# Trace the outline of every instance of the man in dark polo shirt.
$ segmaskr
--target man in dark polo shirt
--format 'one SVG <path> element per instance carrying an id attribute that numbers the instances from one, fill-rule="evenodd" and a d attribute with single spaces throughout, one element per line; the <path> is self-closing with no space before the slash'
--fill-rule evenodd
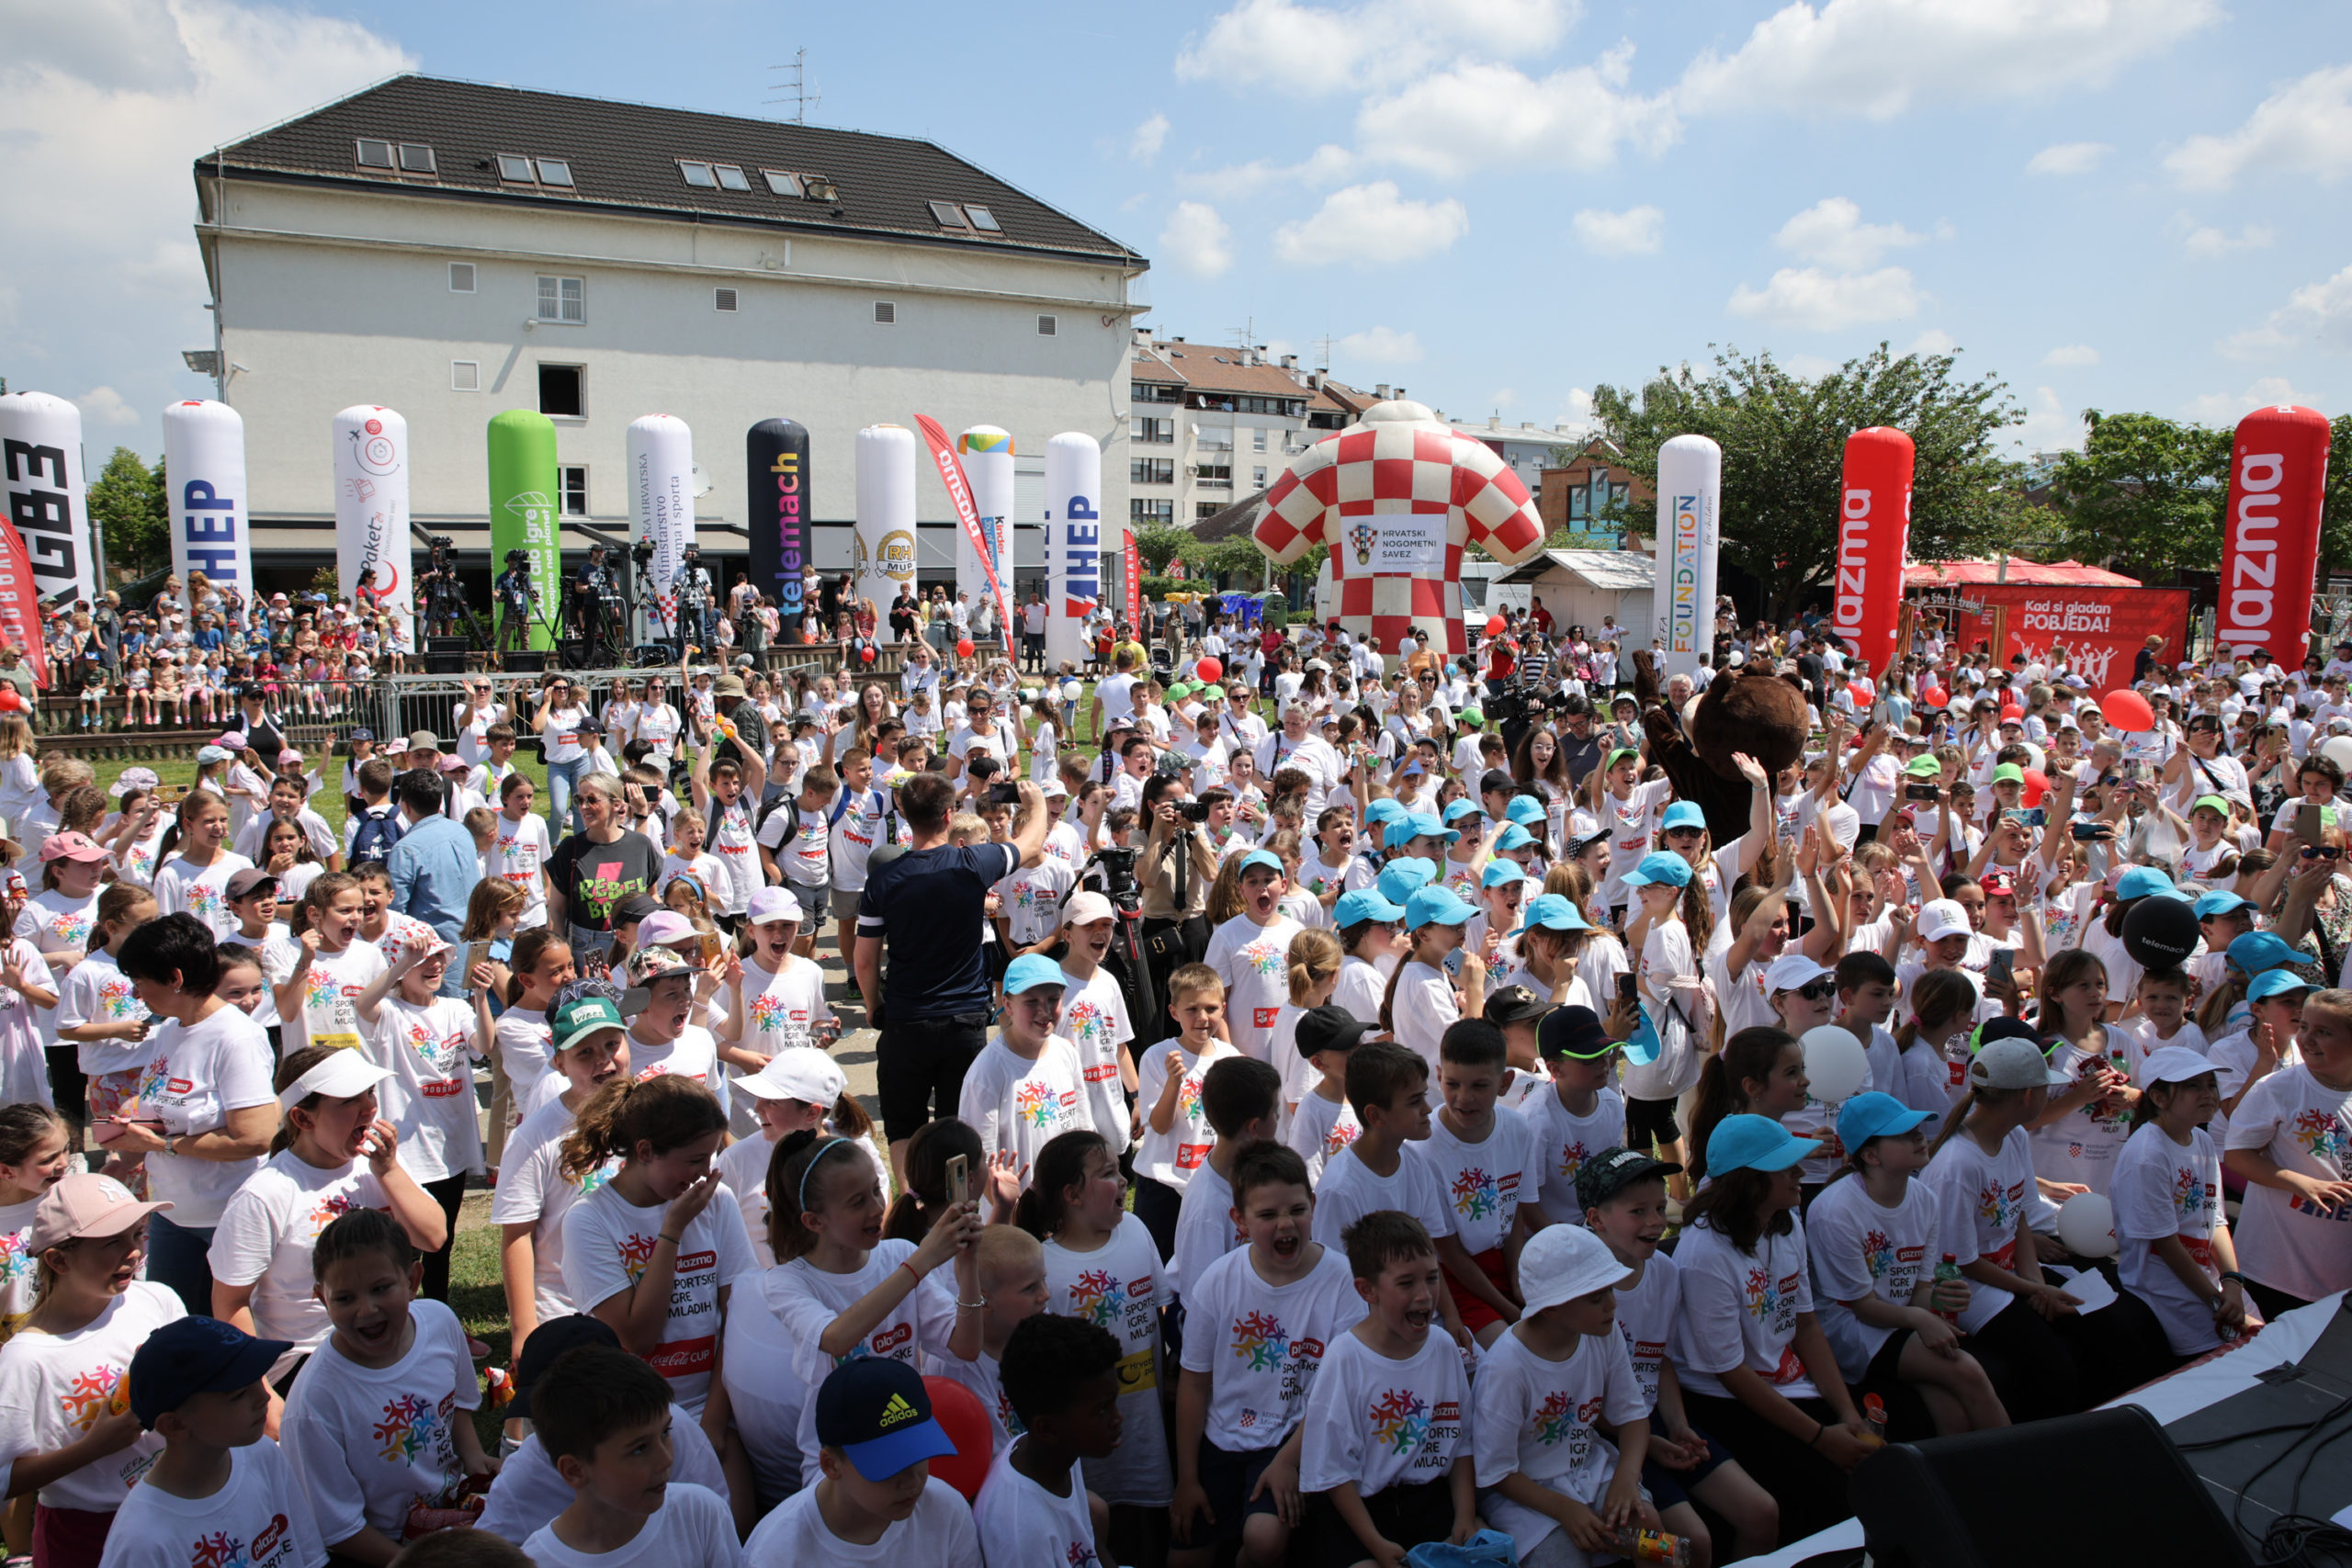
<path id="1" fill-rule="evenodd" d="M 905 782 L 896 792 L 899 810 L 913 839 L 904 854 L 870 867 L 860 904 L 852 968 L 870 1017 L 881 1007 L 876 1067 L 880 1108 L 894 1169 L 903 1184 L 905 1145 L 928 1120 L 956 1114 L 965 1073 L 985 1044 L 992 1001 L 981 952 L 984 899 L 991 887 L 1016 870 L 1038 864 L 1051 823 L 1037 785 L 1021 781 L 1021 825 L 1011 842 L 954 847 L 946 842 L 956 786 L 943 774 L 924 772 Z M 886 944 L 889 955 L 886 980 L 882 962 Z"/>

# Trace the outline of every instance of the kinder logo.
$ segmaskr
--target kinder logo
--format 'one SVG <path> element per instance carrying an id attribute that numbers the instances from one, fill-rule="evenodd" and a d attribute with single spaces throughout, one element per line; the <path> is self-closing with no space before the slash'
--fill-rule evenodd
<path id="1" fill-rule="evenodd" d="M 888 1357 L 910 1342 L 915 1332 L 911 1324 L 900 1323 L 874 1336 L 870 1341 L 871 1352 L 877 1357 Z"/>

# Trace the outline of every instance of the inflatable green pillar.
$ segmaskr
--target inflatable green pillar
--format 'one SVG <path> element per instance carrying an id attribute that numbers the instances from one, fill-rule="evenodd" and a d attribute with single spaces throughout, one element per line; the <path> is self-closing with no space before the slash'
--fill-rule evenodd
<path id="1" fill-rule="evenodd" d="M 561 565 L 558 526 L 557 434 L 550 419 L 536 411 L 515 409 L 491 418 L 487 433 L 491 541 L 493 578 L 506 570 L 510 551 L 522 550 L 534 593 L 526 647 L 543 651 L 555 646 L 554 622 L 561 608 Z M 499 647 L 512 646 L 503 625 L 510 607 L 499 604 Z"/>

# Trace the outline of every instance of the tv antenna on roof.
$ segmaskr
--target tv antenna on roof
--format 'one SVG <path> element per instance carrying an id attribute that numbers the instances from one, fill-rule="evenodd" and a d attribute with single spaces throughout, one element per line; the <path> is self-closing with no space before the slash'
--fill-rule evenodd
<path id="1" fill-rule="evenodd" d="M 781 90 L 778 96 L 763 101 L 772 105 L 790 105 L 790 122 L 806 125 L 808 111 L 820 105 L 821 96 L 808 89 L 806 75 L 806 51 L 805 47 L 797 50 L 792 63 L 773 65 L 770 71 L 789 73 L 784 81 L 776 85 Z"/>

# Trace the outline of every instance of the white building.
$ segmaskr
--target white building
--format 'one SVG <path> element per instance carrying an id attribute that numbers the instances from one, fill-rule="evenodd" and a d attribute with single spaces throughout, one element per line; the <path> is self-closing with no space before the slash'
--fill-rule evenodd
<path id="1" fill-rule="evenodd" d="M 214 296 L 223 396 L 246 421 L 257 574 L 266 586 L 290 586 L 334 558 L 331 416 L 352 403 L 383 403 L 405 415 L 411 436 L 413 521 L 456 540 L 467 567 L 487 567 L 486 422 L 509 408 L 539 409 L 557 423 L 568 548 L 627 531 L 623 432 L 640 414 L 670 412 L 688 422 L 706 483 L 695 525 L 727 582 L 745 549 L 744 432 L 761 419 L 789 416 L 809 428 L 818 566 L 848 566 L 854 432 L 929 413 L 952 434 L 977 423 L 1011 430 L 1021 459 L 1020 521 L 1041 522 L 1043 447 L 1063 430 L 1093 434 L 1104 448 L 1104 515 L 1127 513 L 1128 351 L 1142 255 L 934 145 L 913 140 L 403 75 L 207 154 L 196 164 L 199 242 Z M 952 579 L 955 514 L 935 472 L 918 479 L 924 580 Z M 1020 543 L 1024 580 L 1043 570 L 1035 528 Z"/>
<path id="2" fill-rule="evenodd" d="M 1297 453 L 1349 423 L 1371 400 L 1329 378 L 1327 372 L 1300 370 L 1295 355 L 1271 361 L 1258 350 L 1191 344 L 1183 337 L 1159 339 L 1137 328 L 1130 356 L 1132 396 L 1128 458 L 1128 516 L 1136 525 L 1193 524 L 1268 488 Z"/>

